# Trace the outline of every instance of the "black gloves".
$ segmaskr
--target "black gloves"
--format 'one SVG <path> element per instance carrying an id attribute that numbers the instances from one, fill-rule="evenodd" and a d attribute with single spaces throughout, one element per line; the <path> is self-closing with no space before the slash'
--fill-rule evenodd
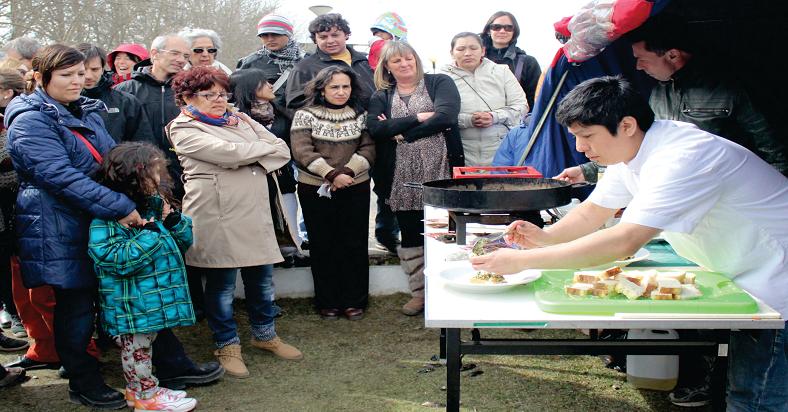
<path id="1" fill-rule="evenodd" d="M 169 230 L 173 228 L 180 222 L 181 218 L 181 213 L 173 209 L 163 221 L 163 225 Z"/>

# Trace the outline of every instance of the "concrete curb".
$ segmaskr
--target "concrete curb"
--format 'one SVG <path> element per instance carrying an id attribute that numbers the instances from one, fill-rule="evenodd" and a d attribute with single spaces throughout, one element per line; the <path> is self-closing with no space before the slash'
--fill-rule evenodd
<path id="1" fill-rule="evenodd" d="M 274 281 L 277 298 L 301 298 L 314 296 L 313 281 L 310 268 L 291 268 L 287 269 L 277 268 L 274 271 Z M 370 266 L 369 295 L 387 295 L 401 292 L 406 293 L 410 292 L 406 275 L 398 265 L 384 265 L 380 266 Z M 241 276 L 237 276 L 235 298 L 244 298 L 245 295 Z"/>

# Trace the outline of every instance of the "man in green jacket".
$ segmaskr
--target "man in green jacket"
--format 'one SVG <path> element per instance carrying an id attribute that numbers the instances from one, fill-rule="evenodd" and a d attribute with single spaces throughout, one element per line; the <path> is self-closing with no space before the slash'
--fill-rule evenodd
<path id="1" fill-rule="evenodd" d="M 687 41 L 690 37 L 685 24 L 670 16 L 649 22 L 626 36 L 631 41 L 637 69 L 642 70 L 659 82 L 652 90 L 648 102 L 658 120 L 677 120 L 695 124 L 702 130 L 723 137 L 747 148 L 766 161 L 782 173 L 788 176 L 788 150 L 761 113 L 756 110 L 747 93 L 734 78 L 708 62 L 688 51 Z M 566 169 L 557 177 L 576 182 L 585 181 L 596 182 L 597 165 L 590 162 L 580 166 Z"/>

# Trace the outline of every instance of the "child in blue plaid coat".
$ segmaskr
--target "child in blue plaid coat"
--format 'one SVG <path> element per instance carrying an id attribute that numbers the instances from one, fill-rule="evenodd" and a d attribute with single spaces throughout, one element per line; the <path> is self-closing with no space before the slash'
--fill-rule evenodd
<path id="1" fill-rule="evenodd" d="M 149 410 L 190 411 L 196 406 L 196 399 L 186 397 L 186 393 L 159 387 L 157 378 L 152 374 L 152 344 L 158 331 L 178 326 L 194 325 L 195 321 L 186 275 L 183 254 L 192 243 L 192 222 L 190 217 L 181 214 L 170 205 L 177 204 L 168 192 L 169 183 L 165 157 L 161 150 L 147 143 L 126 142 L 110 150 L 103 162 L 98 178 L 100 183 L 133 199 L 141 216 L 148 222 L 142 227 L 126 227 L 113 220 L 94 219 L 90 227 L 88 251 L 92 259 L 99 282 L 99 295 L 102 312 L 101 318 L 103 326 L 109 335 L 119 337 L 124 375 L 127 381 L 126 402 L 137 411 Z"/>

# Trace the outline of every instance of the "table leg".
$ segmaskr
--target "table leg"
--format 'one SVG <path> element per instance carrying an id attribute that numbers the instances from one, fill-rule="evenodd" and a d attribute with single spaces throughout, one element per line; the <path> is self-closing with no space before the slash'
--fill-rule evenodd
<path id="1" fill-rule="evenodd" d="M 439 360 L 445 364 L 446 360 L 446 328 L 441 328 L 440 331 L 440 337 Z"/>
<path id="2" fill-rule="evenodd" d="M 715 363 L 710 382 L 712 397 L 711 402 L 712 406 L 712 410 L 718 411 L 722 411 L 726 410 L 727 373 L 728 359 L 727 354 L 730 337 L 730 331 L 719 332 L 722 336 L 718 338 L 718 356 Z"/>
<path id="3" fill-rule="evenodd" d="M 446 334 L 447 384 L 446 410 L 452 412 L 459 411 L 460 399 L 460 344 L 460 329 L 454 328 L 448 328 Z"/>

